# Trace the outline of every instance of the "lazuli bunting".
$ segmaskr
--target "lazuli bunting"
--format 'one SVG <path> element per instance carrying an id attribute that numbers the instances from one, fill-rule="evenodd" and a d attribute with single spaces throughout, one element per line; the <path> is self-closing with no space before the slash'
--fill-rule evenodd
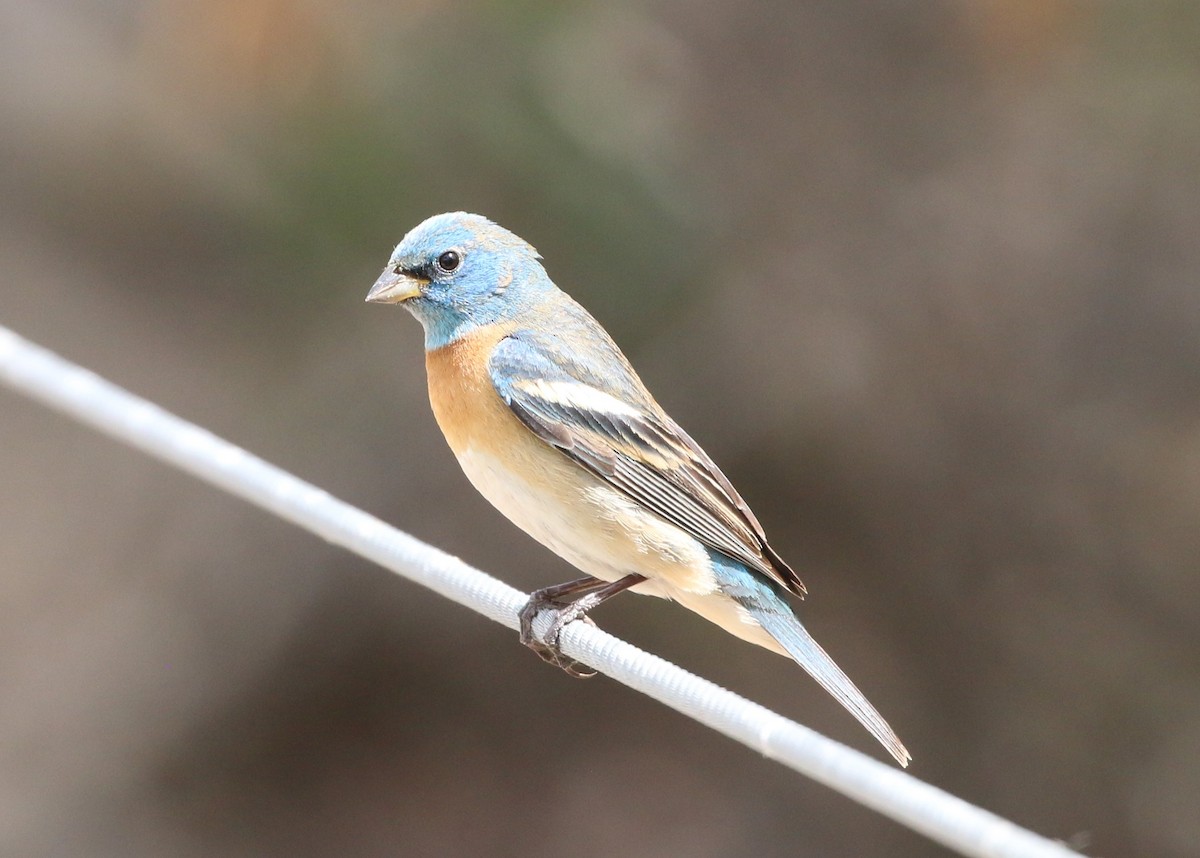
<path id="1" fill-rule="evenodd" d="M 522 640 L 549 661 L 579 676 L 576 666 L 557 647 L 562 626 L 624 589 L 674 600 L 741 638 L 796 660 L 905 766 L 911 757 L 890 726 L 803 627 L 785 597 L 804 597 L 805 585 L 769 545 L 754 514 L 712 460 L 659 406 L 602 326 L 549 279 L 533 246 L 479 215 L 452 212 L 427 219 L 404 237 L 366 298 L 370 302 L 403 304 L 423 324 L 430 400 L 436 419 L 467 477 L 485 498 L 524 531 L 587 574 L 585 578 L 537 591 L 522 612 Z M 555 611 L 550 631 L 539 639 L 532 630 L 533 617 L 546 608 Z"/>

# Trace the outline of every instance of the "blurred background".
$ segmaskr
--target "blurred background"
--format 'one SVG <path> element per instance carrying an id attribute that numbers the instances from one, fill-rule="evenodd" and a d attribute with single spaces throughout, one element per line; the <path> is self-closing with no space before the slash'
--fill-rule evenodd
<path id="1" fill-rule="evenodd" d="M 457 208 L 486 214 L 538 246 L 551 275 L 608 326 L 666 407 L 722 465 L 811 590 L 802 616 L 913 750 L 913 774 L 1093 855 L 1200 855 L 1200 6 L 1190 3 L 1109 4 L 1022 0 L 916 4 L 767 2 L 526 3 L 293 0 L 2 0 L 0 17 L 0 322 L 526 590 L 574 577 L 573 571 L 504 521 L 466 483 L 437 431 L 425 397 L 420 326 L 404 312 L 362 300 L 401 235 L 428 215 Z M 945 853 L 918 836 L 604 679 L 572 681 L 518 646 L 515 635 L 305 533 L 3 390 L 0 397 L 0 854 L 16 856 L 642 855 L 919 856 Z M 626 597 L 596 612 L 601 626 L 881 759 L 873 740 L 800 670 L 664 602 Z"/>

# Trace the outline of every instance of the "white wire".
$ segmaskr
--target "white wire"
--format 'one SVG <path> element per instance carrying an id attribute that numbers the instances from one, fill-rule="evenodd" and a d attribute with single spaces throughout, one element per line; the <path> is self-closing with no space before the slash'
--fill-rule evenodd
<path id="1" fill-rule="evenodd" d="M 0 325 L 0 380 L 11 388 L 247 500 L 515 630 L 518 626 L 517 612 L 528 596 L 463 562 L 400 531 L 198 427 L 29 342 Z M 843 745 L 612 636 L 586 623 L 571 623 L 563 632 L 560 644 L 568 655 L 781 763 L 965 855 L 980 858 L 1064 858 L 1077 853 Z"/>

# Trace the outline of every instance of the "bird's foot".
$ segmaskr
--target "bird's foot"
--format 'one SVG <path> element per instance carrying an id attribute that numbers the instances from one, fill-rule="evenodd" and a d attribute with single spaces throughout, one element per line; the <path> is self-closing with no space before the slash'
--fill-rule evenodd
<path id="1" fill-rule="evenodd" d="M 560 668 L 569 675 L 578 678 L 587 678 L 595 675 L 595 671 L 590 670 L 562 652 L 559 642 L 562 631 L 567 624 L 580 619 L 594 625 L 585 614 L 599 602 L 588 594 L 567 603 L 542 591 L 536 591 L 519 612 L 520 626 L 520 641 L 540 656 L 543 660 Z M 542 611 L 552 612 L 552 620 L 544 634 L 538 636 L 533 627 L 534 621 Z"/>
<path id="2" fill-rule="evenodd" d="M 561 632 L 570 623 L 579 619 L 592 623 L 586 615 L 588 611 L 617 594 L 646 580 L 641 574 L 631 573 L 616 581 L 610 582 L 588 577 L 535 591 L 519 612 L 521 642 L 533 650 L 544 660 L 577 678 L 586 678 L 596 674 L 562 652 L 559 643 Z M 542 610 L 551 611 L 553 617 L 545 633 L 539 636 L 533 629 L 534 621 Z"/>

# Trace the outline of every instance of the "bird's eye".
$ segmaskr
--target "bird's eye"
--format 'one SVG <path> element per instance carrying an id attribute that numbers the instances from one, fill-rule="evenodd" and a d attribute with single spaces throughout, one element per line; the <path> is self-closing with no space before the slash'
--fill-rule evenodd
<path id="1" fill-rule="evenodd" d="M 445 273 L 450 273 L 457 269 L 461 263 L 461 258 L 459 253 L 455 251 L 446 251 L 438 257 L 436 264 L 439 270 Z"/>

